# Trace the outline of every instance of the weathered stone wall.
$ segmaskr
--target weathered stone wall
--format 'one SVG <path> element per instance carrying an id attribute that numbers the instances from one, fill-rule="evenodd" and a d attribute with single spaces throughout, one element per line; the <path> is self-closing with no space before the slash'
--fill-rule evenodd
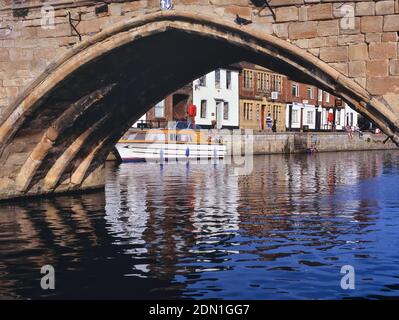
<path id="1" fill-rule="evenodd" d="M 232 22 L 237 14 L 254 22 L 242 28 L 252 28 L 282 38 L 308 51 L 340 72 L 354 79 L 371 93 L 399 112 L 399 64 L 398 51 L 399 13 L 399 0 L 369 1 L 303 0 L 269 0 L 275 14 L 276 20 L 267 7 L 261 11 L 248 0 L 174 0 L 174 10 L 211 14 Z M 95 14 L 95 8 L 101 5 L 92 1 L 48 1 L 55 7 L 55 29 L 45 29 L 41 27 L 42 11 L 42 2 L 37 0 L 21 0 L 19 5 L 7 0 L 1 0 L 0 13 L 0 110 L 11 103 L 25 87 L 43 71 L 47 65 L 80 40 L 69 23 L 69 12 L 74 20 L 81 16 L 81 21 L 76 28 L 84 40 L 120 21 L 160 10 L 159 0 L 119 1 L 109 4 L 107 13 Z M 342 18 L 346 11 L 344 5 L 354 9 L 354 29 L 345 29 L 346 23 Z"/>
<path id="2" fill-rule="evenodd" d="M 279 154 L 304 153 L 308 148 L 315 147 L 320 152 L 356 151 L 377 150 L 397 150 L 397 146 L 390 141 L 386 141 L 387 136 L 366 133 L 361 136 L 356 132 L 351 139 L 346 133 L 293 133 L 285 132 L 287 133 L 261 134 L 254 134 L 253 140 L 250 140 L 243 135 L 239 140 L 233 139 L 233 147 L 228 147 L 229 154 L 233 153 L 237 154 L 241 143 L 241 154 L 249 150 L 253 150 L 253 154 L 257 155 L 268 154 Z M 253 143 L 253 148 L 246 148 L 246 142 Z"/>

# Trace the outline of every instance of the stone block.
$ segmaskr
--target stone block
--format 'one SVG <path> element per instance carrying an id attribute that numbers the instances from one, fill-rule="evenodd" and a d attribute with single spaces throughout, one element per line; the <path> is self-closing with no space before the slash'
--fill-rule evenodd
<path id="1" fill-rule="evenodd" d="M 382 35 L 382 42 L 398 42 L 398 33 L 396 32 L 384 32 Z"/>
<path id="2" fill-rule="evenodd" d="M 347 76 L 348 76 L 348 63 L 330 63 L 328 64 L 336 70 Z"/>
<path id="3" fill-rule="evenodd" d="M 388 60 L 374 60 L 372 61 L 367 61 L 367 76 L 372 77 L 379 77 L 388 76 Z"/>
<path id="4" fill-rule="evenodd" d="M 293 6 L 291 7 L 286 7 L 276 8 L 276 22 L 299 21 L 298 20 L 298 8 Z"/>
<path id="5" fill-rule="evenodd" d="M 326 20 L 333 19 L 333 13 L 332 4 L 330 3 L 324 3 L 320 4 L 312 5 L 307 9 L 307 16 L 308 20 Z"/>
<path id="6" fill-rule="evenodd" d="M 318 22 L 317 31 L 317 35 L 320 36 L 331 36 L 338 35 L 339 33 L 338 20 L 325 20 L 327 21 L 322 21 Z"/>
<path id="7" fill-rule="evenodd" d="M 395 93 L 399 93 L 399 76 L 389 76 L 387 77 L 368 77 L 367 80 L 367 85 L 366 87 L 369 92 L 373 95 L 383 95 L 388 93 L 392 94 Z"/>
<path id="8" fill-rule="evenodd" d="M 365 42 L 368 43 L 377 42 L 381 42 L 382 38 L 382 33 L 366 33 L 365 38 Z"/>
<path id="9" fill-rule="evenodd" d="M 367 44 L 366 44 L 362 43 L 364 44 L 360 44 L 349 46 L 348 52 L 350 61 L 354 61 L 367 60 L 369 57 L 368 52 L 368 48 Z"/>
<path id="10" fill-rule="evenodd" d="M 362 77 L 366 76 L 366 62 L 364 61 L 350 61 L 348 65 L 349 76 L 352 77 Z"/>
<path id="11" fill-rule="evenodd" d="M 317 22 L 311 21 L 307 22 L 296 22 L 290 23 L 289 28 L 289 38 L 293 40 L 297 39 L 312 38 L 317 36 Z"/>
<path id="12" fill-rule="evenodd" d="M 397 57 L 397 45 L 396 43 L 388 42 L 384 42 L 380 43 L 373 43 L 369 44 L 369 55 L 370 59 L 378 60 L 383 59 L 393 59 Z"/>
<path id="13" fill-rule="evenodd" d="M 361 17 L 361 32 L 364 33 L 382 32 L 383 24 L 383 17 L 381 16 L 364 16 L 366 17 Z"/>
<path id="14" fill-rule="evenodd" d="M 344 62 L 348 61 L 348 47 L 346 46 L 343 46 L 339 47 L 333 47 L 321 48 L 320 51 L 320 59 L 326 62 Z"/>
<path id="15" fill-rule="evenodd" d="M 393 31 L 398 32 L 399 30 L 399 15 L 397 14 L 393 15 L 388 15 L 384 16 L 383 30 L 384 32 L 389 31 Z"/>
<path id="16" fill-rule="evenodd" d="M 364 43 L 365 41 L 365 36 L 362 34 L 356 34 L 352 35 L 342 35 L 338 36 L 338 45 L 351 45 L 355 44 Z"/>
<path id="17" fill-rule="evenodd" d="M 392 75 L 399 76 L 399 59 L 395 59 L 390 61 L 389 70 L 390 75 Z"/>
<path id="18" fill-rule="evenodd" d="M 395 12 L 395 2 L 392 0 L 388 1 L 380 1 L 375 4 L 376 10 L 376 15 L 383 15 L 394 14 Z"/>
<path id="19" fill-rule="evenodd" d="M 355 6 L 355 15 L 358 16 L 371 16 L 375 15 L 375 4 L 373 1 L 369 1 L 367 2 L 357 2 Z"/>

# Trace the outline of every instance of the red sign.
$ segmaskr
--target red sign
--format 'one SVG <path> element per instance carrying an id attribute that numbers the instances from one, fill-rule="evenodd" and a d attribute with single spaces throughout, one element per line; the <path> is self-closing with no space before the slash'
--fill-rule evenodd
<path id="1" fill-rule="evenodd" d="M 190 117 L 194 117 L 196 116 L 196 112 L 197 108 L 194 104 L 190 104 L 188 107 L 187 112 Z"/>

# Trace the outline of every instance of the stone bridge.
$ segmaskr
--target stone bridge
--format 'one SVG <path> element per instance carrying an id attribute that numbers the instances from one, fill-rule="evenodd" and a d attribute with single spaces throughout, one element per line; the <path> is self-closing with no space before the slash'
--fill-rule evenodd
<path id="1" fill-rule="evenodd" d="M 45 2 L 36 0 L 0 1 L 0 165 L 0 199 L 5 199 L 95 188 L 104 186 L 102 171 L 106 156 L 123 133 L 149 106 L 189 81 L 217 67 L 244 60 L 258 64 L 285 74 L 296 80 L 316 85 L 343 99 L 355 109 L 378 125 L 399 146 L 399 0 L 380 1 L 294 0 L 174 0 L 172 10 L 160 10 L 160 0 L 116 1 L 62 0 Z"/>

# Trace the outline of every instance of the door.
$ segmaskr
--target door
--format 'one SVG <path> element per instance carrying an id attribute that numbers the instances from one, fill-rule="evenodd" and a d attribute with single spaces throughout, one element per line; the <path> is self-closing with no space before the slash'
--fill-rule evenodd
<path id="1" fill-rule="evenodd" d="M 224 102 L 222 101 L 216 101 L 216 127 L 217 129 L 221 129 L 222 128 L 223 114 L 223 108 Z"/>
<path id="2" fill-rule="evenodd" d="M 261 129 L 264 130 L 265 128 L 265 115 L 266 109 L 265 111 L 266 106 L 264 105 L 262 105 L 261 108 Z"/>
<path id="3" fill-rule="evenodd" d="M 322 116 L 321 112 L 320 112 L 316 110 L 316 120 L 315 129 L 316 131 L 320 131 L 321 127 L 321 114 Z"/>

